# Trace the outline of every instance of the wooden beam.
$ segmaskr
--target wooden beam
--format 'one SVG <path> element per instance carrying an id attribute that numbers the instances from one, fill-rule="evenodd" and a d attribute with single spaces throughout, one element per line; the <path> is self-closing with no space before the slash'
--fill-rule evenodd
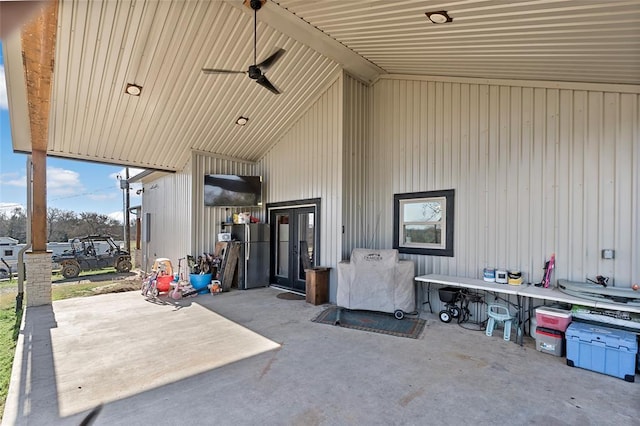
<path id="1" fill-rule="evenodd" d="M 34 253 L 47 251 L 47 230 L 46 173 L 46 161 L 48 142 L 48 131 L 51 91 L 51 82 L 54 69 L 55 47 L 57 31 L 57 23 L 58 1 L 54 0 L 42 5 L 38 16 L 23 26 L 21 35 L 23 60 L 25 76 L 31 135 L 32 161 L 33 170 L 31 227 L 32 249 Z"/>
<path id="2" fill-rule="evenodd" d="M 32 199 L 31 228 L 32 248 L 33 252 L 45 252 L 47 249 L 47 217 L 46 188 L 46 151 L 33 149 L 32 154 Z"/>
<path id="3" fill-rule="evenodd" d="M 58 1 L 54 0 L 42 5 L 39 15 L 25 25 L 22 30 L 22 48 L 28 103 L 32 151 L 38 150 L 46 152 L 48 144 L 48 128 L 51 92 L 51 84 L 54 67 L 55 47 L 57 28 Z"/>

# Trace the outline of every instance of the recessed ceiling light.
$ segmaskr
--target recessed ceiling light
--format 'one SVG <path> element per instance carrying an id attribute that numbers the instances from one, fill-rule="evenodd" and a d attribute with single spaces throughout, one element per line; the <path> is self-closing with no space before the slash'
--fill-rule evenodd
<path id="1" fill-rule="evenodd" d="M 134 96 L 140 96 L 142 88 L 142 86 L 140 86 L 133 84 L 127 83 L 127 85 L 125 91 L 128 94 Z"/>
<path id="2" fill-rule="evenodd" d="M 453 19 L 449 16 L 447 11 L 436 11 L 434 12 L 425 12 L 425 14 L 430 21 L 435 24 L 441 24 L 445 23 L 452 22 Z"/>
<path id="3" fill-rule="evenodd" d="M 241 116 L 236 120 L 236 124 L 240 126 L 242 126 L 246 125 L 249 119 L 245 117 Z"/>

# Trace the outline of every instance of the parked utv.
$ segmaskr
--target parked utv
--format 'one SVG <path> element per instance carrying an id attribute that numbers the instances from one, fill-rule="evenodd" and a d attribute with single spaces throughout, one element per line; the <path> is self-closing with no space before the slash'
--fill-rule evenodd
<path id="1" fill-rule="evenodd" d="M 72 248 L 59 255 L 52 256 L 52 261 L 60 266 L 62 274 L 65 278 L 74 278 L 78 276 L 81 271 L 107 268 L 114 267 L 119 272 L 128 272 L 132 269 L 131 257 L 129 253 L 120 249 L 111 236 L 107 235 L 90 235 L 74 239 L 71 243 Z"/>

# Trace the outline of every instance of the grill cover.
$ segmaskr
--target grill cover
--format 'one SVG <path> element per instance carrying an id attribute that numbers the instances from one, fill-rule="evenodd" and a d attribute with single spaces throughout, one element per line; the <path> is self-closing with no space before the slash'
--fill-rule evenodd
<path id="1" fill-rule="evenodd" d="M 397 310 L 405 312 L 415 312 L 414 271 L 413 261 L 399 260 L 398 251 L 394 249 L 382 250 L 353 249 L 350 260 L 338 263 L 337 305 L 349 309 L 371 310 L 392 313 Z"/>

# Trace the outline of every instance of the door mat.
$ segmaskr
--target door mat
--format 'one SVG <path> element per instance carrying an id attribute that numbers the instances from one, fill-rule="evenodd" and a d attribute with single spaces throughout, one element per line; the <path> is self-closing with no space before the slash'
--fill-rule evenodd
<path id="1" fill-rule="evenodd" d="M 341 307 L 340 323 L 337 325 L 348 328 L 379 333 L 402 337 L 412 338 L 417 339 L 420 335 L 425 327 L 426 321 L 418 318 L 405 318 L 401 320 L 397 320 L 393 315 L 379 312 L 354 310 L 348 310 Z M 326 309 L 311 321 L 325 324 L 334 325 L 336 319 L 338 308 L 334 306 Z"/>
<path id="2" fill-rule="evenodd" d="M 294 293 L 286 292 L 280 292 L 276 297 L 280 299 L 289 300 L 305 300 L 305 296 L 302 296 Z"/>

